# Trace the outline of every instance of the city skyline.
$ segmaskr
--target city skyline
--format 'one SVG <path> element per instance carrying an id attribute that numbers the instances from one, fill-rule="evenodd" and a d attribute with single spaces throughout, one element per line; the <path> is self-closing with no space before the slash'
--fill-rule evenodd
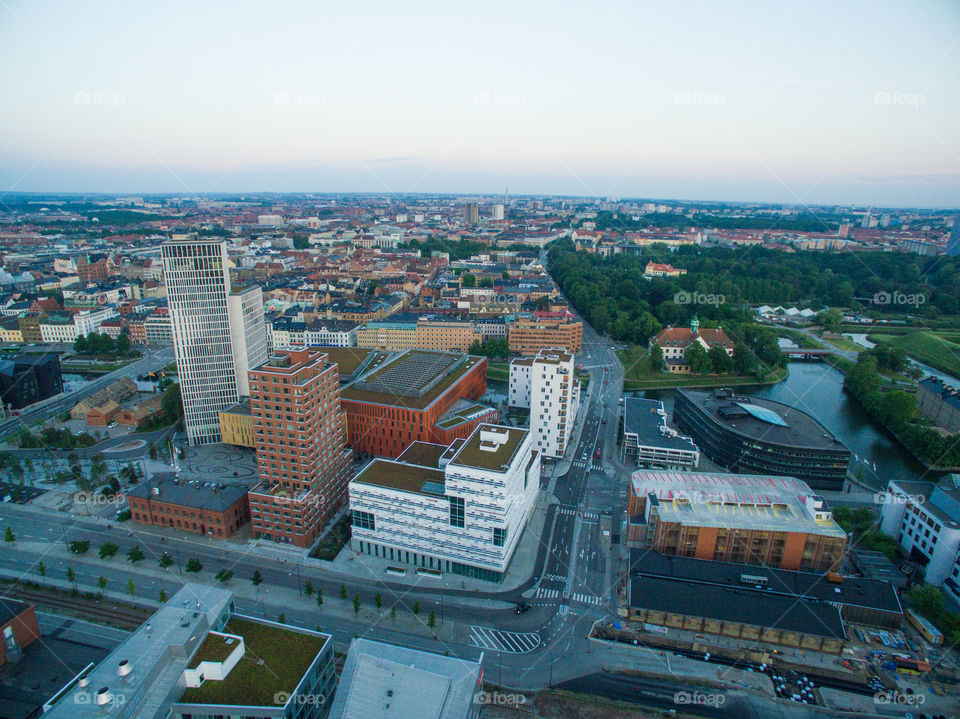
<path id="1" fill-rule="evenodd" d="M 114 3 L 81 9 L 59 4 L 6 4 L 0 36 L 7 66 L 19 68 L 0 81 L 11 110 L 0 121 L 0 196 L 13 192 L 217 193 L 222 192 L 386 192 L 501 193 L 506 185 L 516 194 L 650 197 L 686 200 L 933 207 L 955 207 L 960 185 L 960 133 L 957 129 L 960 9 L 948 2 L 911 5 L 806 3 L 794 8 L 744 4 L 732 10 L 695 2 L 679 6 L 557 6 L 550 11 L 494 5 L 474 12 L 435 4 L 377 6 L 364 16 L 344 7 L 322 8 L 283 3 L 267 18 L 248 4 L 136 8 Z"/>

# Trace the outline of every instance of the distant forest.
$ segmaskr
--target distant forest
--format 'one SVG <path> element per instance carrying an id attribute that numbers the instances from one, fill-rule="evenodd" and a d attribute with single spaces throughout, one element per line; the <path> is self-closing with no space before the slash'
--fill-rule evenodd
<path id="1" fill-rule="evenodd" d="M 899 314 L 913 312 L 931 318 L 960 312 L 960 264 L 956 259 L 901 253 L 803 252 L 791 253 L 759 247 L 741 248 L 681 247 L 675 252 L 654 244 L 640 257 L 617 255 L 606 258 L 582 251 L 576 252 L 570 239 L 561 239 L 549 246 L 550 272 L 574 306 L 598 331 L 610 334 L 616 340 L 643 343 L 666 325 L 686 325 L 695 314 L 708 326 L 712 322 L 747 321 L 751 318 L 748 305 L 764 304 L 807 307 L 818 310 L 827 305 L 875 311 L 866 300 L 880 293 L 924 296 L 918 306 L 890 305 L 882 309 Z M 688 272 L 680 277 L 645 279 L 642 272 L 650 260 L 669 263 Z"/>

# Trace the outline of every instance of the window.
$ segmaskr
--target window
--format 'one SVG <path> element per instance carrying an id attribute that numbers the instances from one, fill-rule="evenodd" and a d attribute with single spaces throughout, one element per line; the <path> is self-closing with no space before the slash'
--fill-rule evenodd
<path id="1" fill-rule="evenodd" d="M 352 515 L 352 525 L 364 529 L 375 531 L 375 516 L 371 513 L 358 510 L 353 510 Z"/>
<path id="2" fill-rule="evenodd" d="M 458 497 L 449 497 L 449 520 L 450 526 L 461 528 L 465 527 L 465 509 L 464 498 Z"/>
<path id="3" fill-rule="evenodd" d="M 500 547 L 504 546 L 507 532 L 506 528 L 493 528 L 493 542 L 494 546 Z"/>

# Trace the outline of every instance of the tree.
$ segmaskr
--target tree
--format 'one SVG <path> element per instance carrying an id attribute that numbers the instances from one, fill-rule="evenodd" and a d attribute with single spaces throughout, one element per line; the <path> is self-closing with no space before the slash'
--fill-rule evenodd
<path id="1" fill-rule="evenodd" d="M 37 565 L 37 569 L 38 573 L 41 577 L 46 577 L 47 571 L 44 562 L 39 562 Z"/>
<path id="2" fill-rule="evenodd" d="M 821 328 L 821 336 L 824 331 L 830 332 L 835 334 L 840 333 L 843 321 L 843 317 L 839 310 L 831 308 L 822 311 L 818 313 L 816 319 Z"/>
<path id="3" fill-rule="evenodd" d="M 86 540 L 81 541 L 73 541 L 69 543 L 69 549 L 72 553 L 80 555 L 80 554 L 84 554 L 89 550 L 90 546 L 90 541 Z"/>
<path id="4" fill-rule="evenodd" d="M 709 357 L 705 349 L 697 340 L 689 344 L 685 350 L 684 354 L 685 360 L 690 367 L 692 372 L 698 374 L 709 374 L 713 368 Z"/>
<path id="5" fill-rule="evenodd" d="M 483 288 L 493 288 L 493 283 L 491 277 L 482 277 L 478 283 L 478 287 Z"/>
<path id="6" fill-rule="evenodd" d="M 353 598 L 353 607 L 355 614 L 359 613 L 361 605 L 361 601 L 359 596 L 357 593 Z"/>
<path id="7" fill-rule="evenodd" d="M 318 607 L 323 605 L 324 600 L 323 599 L 322 587 L 317 587 L 316 592 L 316 603 Z"/>
<path id="8" fill-rule="evenodd" d="M 281 612 L 278 616 L 277 621 L 278 623 L 285 624 L 286 622 L 285 614 Z"/>
<path id="9" fill-rule="evenodd" d="M 396 605 L 392 605 L 391 608 L 390 612 L 391 620 L 395 620 L 396 618 Z"/>
<path id="10" fill-rule="evenodd" d="M 341 583 L 339 591 L 339 595 L 342 600 L 346 600 L 348 596 L 348 593 L 345 584 Z"/>
<path id="11" fill-rule="evenodd" d="M 160 568 L 167 568 L 173 564 L 173 560 L 168 553 L 164 552 L 161 556 L 158 561 Z"/>
<path id="12" fill-rule="evenodd" d="M 98 552 L 100 559 L 106 559 L 112 557 L 117 554 L 119 547 L 118 545 L 112 542 L 106 542 L 100 546 Z"/>
<path id="13" fill-rule="evenodd" d="M 922 614 L 929 617 L 938 617 L 944 608 L 944 598 L 940 589 L 929 584 L 925 584 L 914 588 L 908 592 L 908 597 L 915 605 L 918 611 Z"/>
<path id="14" fill-rule="evenodd" d="M 304 584 L 303 588 L 304 594 L 308 597 L 313 596 L 314 588 L 311 582 L 308 579 Z"/>
<path id="15" fill-rule="evenodd" d="M 382 602 L 383 604 L 382 597 L 379 591 L 375 595 L 374 599 L 375 605 L 378 610 L 382 608 Z"/>
<path id="16" fill-rule="evenodd" d="M 757 368 L 757 360 L 747 346 L 742 343 L 735 343 L 733 362 L 733 368 L 736 374 L 741 375 L 749 375 L 754 373 Z"/>
<path id="17" fill-rule="evenodd" d="M 653 344 L 649 351 L 649 356 L 651 371 L 654 372 L 662 372 L 665 368 L 663 351 L 659 344 Z"/>
<path id="18" fill-rule="evenodd" d="M 87 343 L 86 336 L 82 335 L 78 335 L 74 343 L 74 351 L 79 354 L 81 354 L 87 351 Z"/>
<path id="19" fill-rule="evenodd" d="M 159 591 L 159 600 L 162 604 L 166 602 L 168 598 L 166 593 L 164 589 L 162 587 Z"/>
<path id="20" fill-rule="evenodd" d="M 733 367 L 733 360 L 722 346 L 716 345 L 709 350 L 708 357 L 714 372 L 720 374 L 729 373 Z"/>
<path id="21" fill-rule="evenodd" d="M 102 590 L 106 588 L 108 581 L 105 577 L 101 576 L 99 577 L 98 578 L 97 583 L 98 587 Z"/>
<path id="22" fill-rule="evenodd" d="M 148 451 L 150 459 L 155 460 L 157 459 L 157 450 L 155 445 L 151 442 L 149 446 L 149 451 Z"/>
<path id="23" fill-rule="evenodd" d="M 124 356 L 130 354 L 130 340 L 126 331 L 122 331 L 115 342 L 115 347 L 117 354 L 124 355 Z"/>
<path id="24" fill-rule="evenodd" d="M 432 629 L 436 627 L 436 620 L 435 613 L 432 609 L 428 618 L 427 623 L 428 627 Z"/>
<path id="25" fill-rule="evenodd" d="M 187 572 L 196 573 L 200 572 L 202 569 L 202 565 L 200 561 L 196 558 L 190 558 L 186 564 L 185 568 Z"/>
<path id="26" fill-rule="evenodd" d="M 68 582 L 72 583 L 74 585 L 74 589 L 76 589 L 76 576 L 74 571 L 72 567 L 68 566 L 65 571 L 65 575 Z"/>
<path id="27" fill-rule="evenodd" d="M 259 570 L 255 570 L 251 577 L 252 586 L 257 587 L 263 582 L 263 580 L 261 573 Z"/>
<path id="28" fill-rule="evenodd" d="M 309 248 L 309 234 L 307 233 L 296 232 L 292 233 L 293 247 L 298 250 L 303 250 Z"/>
<path id="29" fill-rule="evenodd" d="M 229 569 L 222 569 L 217 572 L 216 576 L 216 580 L 221 583 L 227 583 L 232 579 L 233 575 L 233 571 Z"/>
<path id="30" fill-rule="evenodd" d="M 14 544 L 16 540 L 16 536 L 11 527 L 8 525 L 5 531 L 4 540 L 9 544 Z"/>
<path id="31" fill-rule="evenodd" d="M 468 272 L 464 272 L 460 277 L 461 287 L 466 288 L 472 288 L 476 286 L 477 282 L 476 277 Z"/>
<path id="32" fill-rule="evenodd" d="M 420 604 L 419 600 L 416 600 L 413 605 L 412 610 L 412 611 L 414 615 L 418 615 L 420 611 Z"/>
<path id="33" fill-rule="evenodd" d="M 139 547 L 135 546 L 130 549 L 127 554 L 128 561 L 132 563 L 136 563 L 145 559 L 145 555 L 143 551 Z"/>

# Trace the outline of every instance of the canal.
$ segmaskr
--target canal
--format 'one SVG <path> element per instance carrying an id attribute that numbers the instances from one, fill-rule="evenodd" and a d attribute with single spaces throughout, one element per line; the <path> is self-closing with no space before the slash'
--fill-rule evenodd
<path id="1" fill-rule="evenodd" d="M 934 481 L 941 475 L 929 472 L 879 426 L 873 422 L 859 404 L 842 391 L 843 375 L 825 362 L 791 362 L 788 379 L 778 384 L 752 387 L 738 387 L 737 391 L 793 406 L 811 415 L 842 441 L 858 459 L 852 459 L 851 466 L 854 472 L 861 472 L 863 481 L 875 487 L 884 487 L 889 479 Z M 674 390 L 647 390 L 643 396 L 662 400 L 668 413 L 672 417 Z"/>

